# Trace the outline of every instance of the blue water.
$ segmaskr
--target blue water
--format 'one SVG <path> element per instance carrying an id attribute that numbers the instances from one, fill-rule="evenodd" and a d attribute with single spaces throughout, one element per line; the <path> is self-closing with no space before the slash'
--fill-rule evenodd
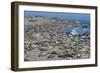
<path id="1" fill-rule="evenodd" d="M 51 12 L 37 11 L 24 11 L 24 16 L 44 16 L 50 18 L 64 19 L 73 20 L 78 20 L 83 24 L 90 24 L 90 14 L 86 13 L 75 13 L 61 12 Z"/>

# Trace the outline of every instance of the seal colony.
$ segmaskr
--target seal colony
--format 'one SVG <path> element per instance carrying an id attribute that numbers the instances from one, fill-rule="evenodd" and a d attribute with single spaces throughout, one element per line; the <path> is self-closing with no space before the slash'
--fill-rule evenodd
<path id="1" fill-rule="evenodd" d="M 53 18 L 48 18 L 44 16 L 24 16 L 24 61 L 39 61 L 56 60 L 67 60 L 82 59 L 86 59 L 90 58 L 90 26 L 87 24 L 81 24 L 80 21 L 76 20 L 68 20 Z"/>

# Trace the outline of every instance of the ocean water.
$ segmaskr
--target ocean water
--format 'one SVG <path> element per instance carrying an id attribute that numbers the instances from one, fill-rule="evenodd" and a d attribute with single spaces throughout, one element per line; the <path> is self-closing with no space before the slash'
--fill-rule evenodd
<path id="1" fill-rule="evenodd" d="M 61 12 L 51 12 L 37 11 L 24 11 L 24 16 L 43 16 L 48 18 L 52 18 L 63 19 L 74 20 L 78 20 L 82 23 L 80 24 L 90 24 L 90 14 L 84 13 L 75 13 Z"/>

